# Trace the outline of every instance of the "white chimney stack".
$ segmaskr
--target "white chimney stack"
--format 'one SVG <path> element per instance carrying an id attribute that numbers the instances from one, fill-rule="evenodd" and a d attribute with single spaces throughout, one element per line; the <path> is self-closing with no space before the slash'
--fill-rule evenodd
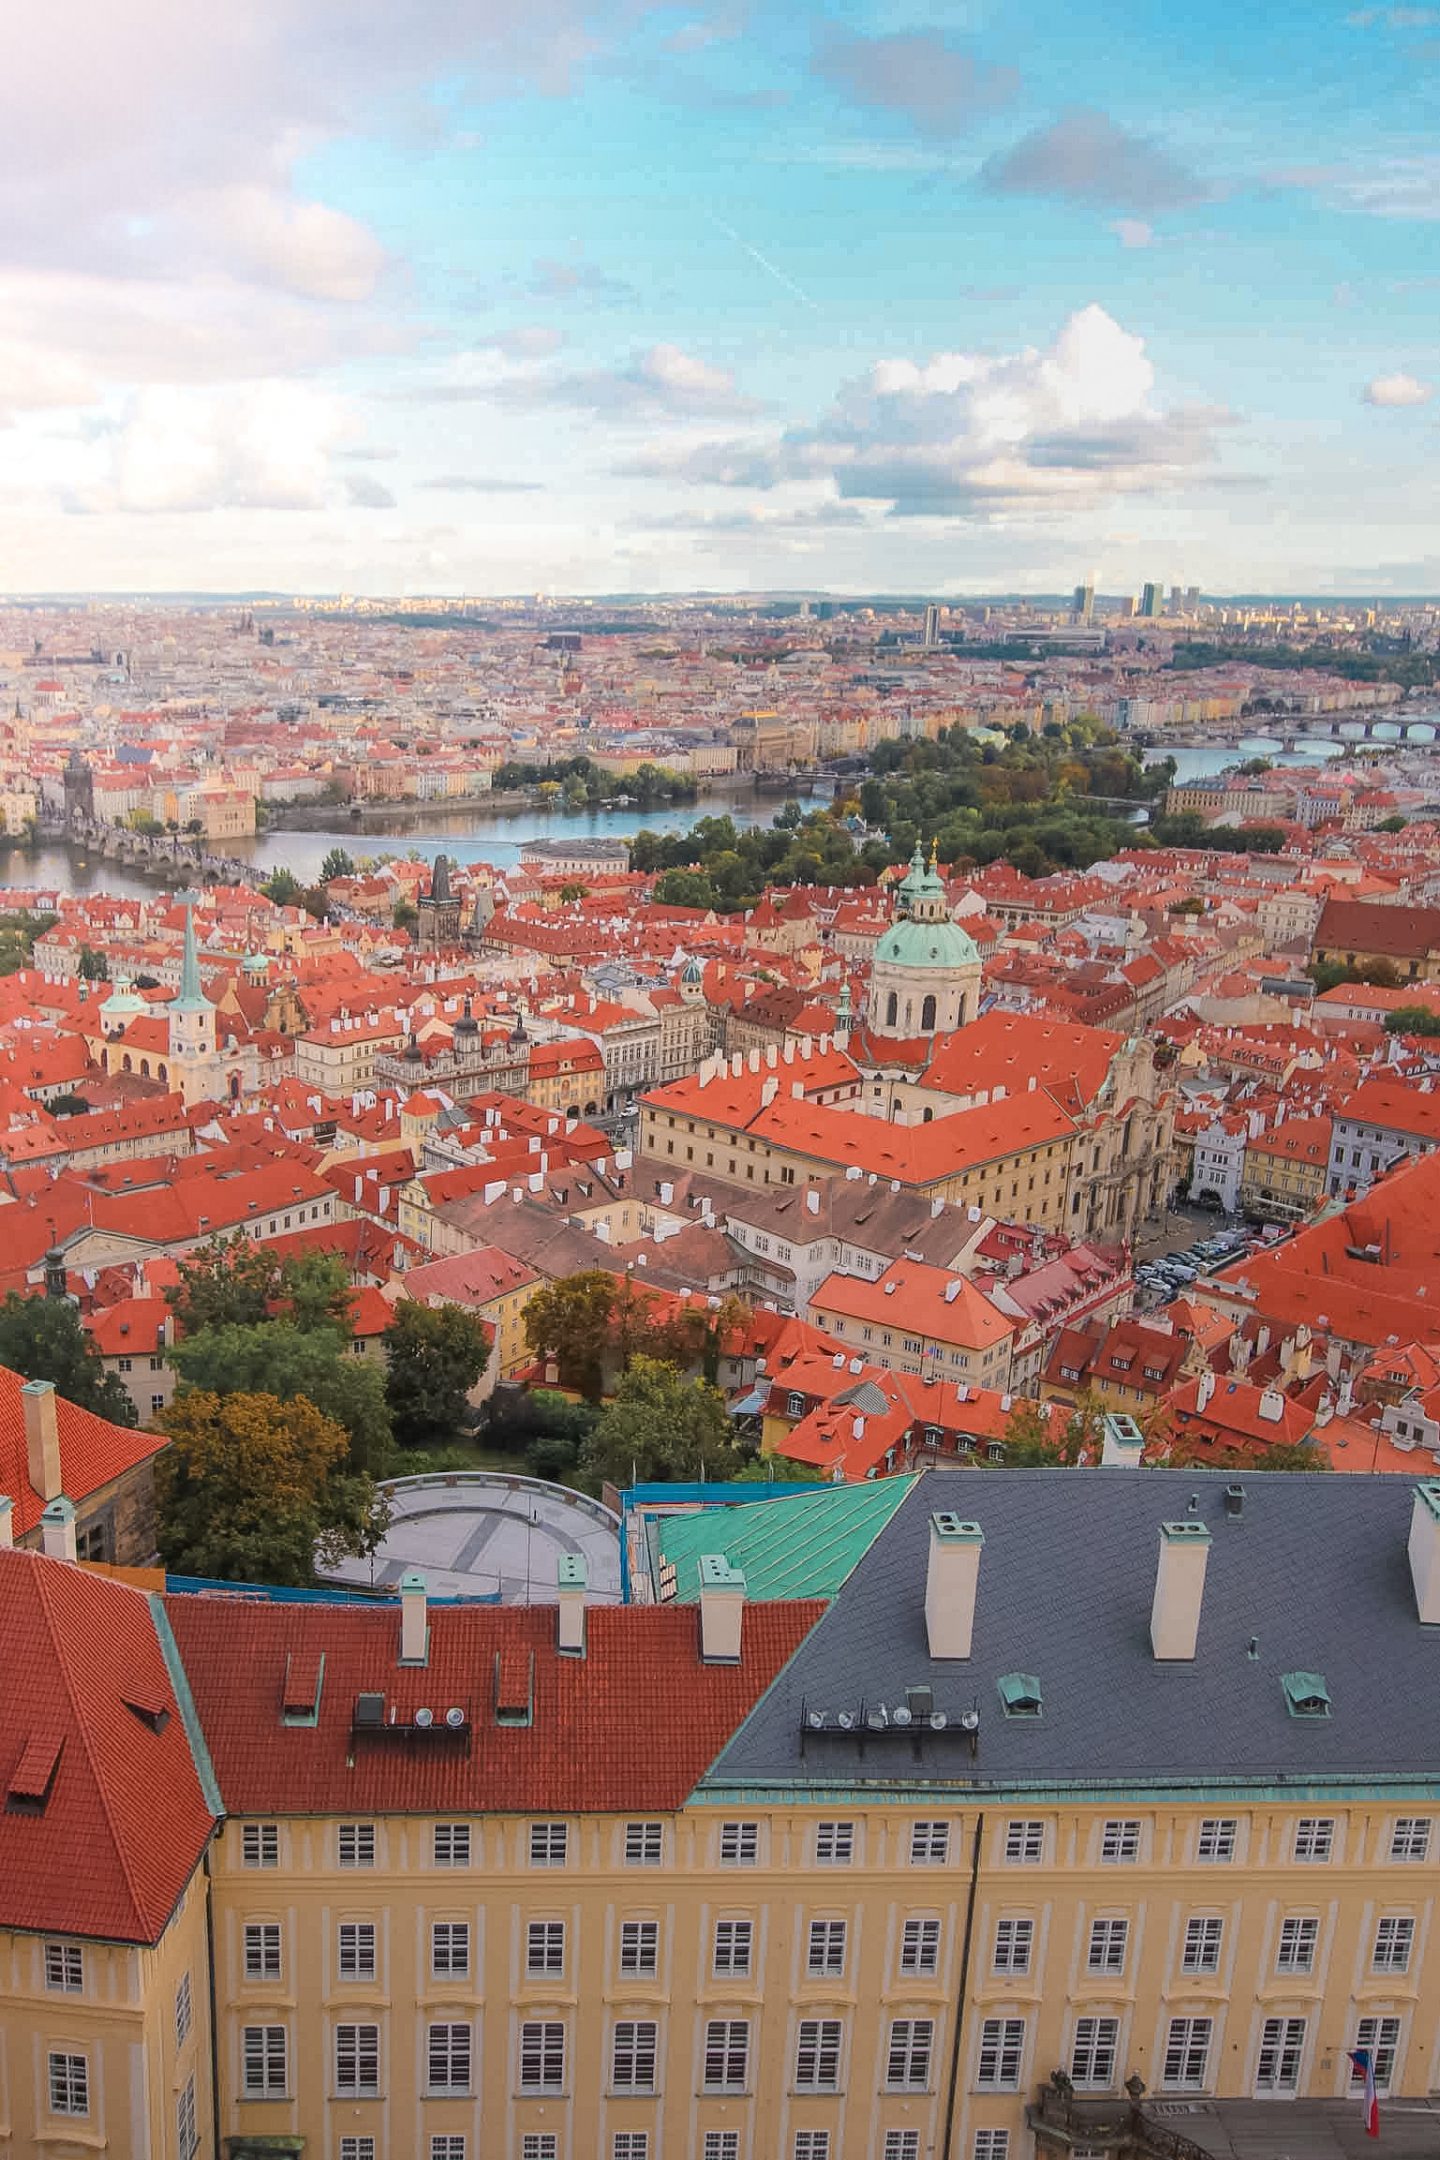
<path id="1" fill-rule="evenodd" d="M 1440 1482 L 1419 1483 L 1414 1489 L 1408 1547 L 1408 1553 L 1419 1622 L 1428 1625 L 1440 1624 Z"/>
<path id="2" fill-rule="evenodd" d="M 724 1556 L 710 1554 L 699 1558 L 699 1601 L 700 1651 L 702 1662 L 737 1664 L 741 1659 L 745 1592 L 745 1578 Z"/>
<path id="3" fill-rule="evenodd" d="M 0 1550 L 11 1549 L 14 1543 L 14 1512 L 13 1503 L 9 1496 L 0 1495 Z"/>
<path id="4" fill-rule="evenodd" d="M 971 1651 L 983 1534 L 978 1524 L 949 1511 L 931 1514 L 925 1595 L 925 1621 L 930 1659 L 969 1659 Z"/>
<path id="5" fill-rule="evenodd" d="M 31 1485 L 43 1501 L 50 1502 L 62 1493 L 62 1484 L 55 1389 L 52 1382 L 44 1379 L 25 1382 L 20 1390 L 26 1436 L 28 1472 Z"/>
<path id="6" fill-rule="evenodd" d="M 62 1495 L 50 1502 L 43 1511 L 41 1519 L 43 1550 L 47 1556 L 75 1563 L 77 1559 L 77 1541 L 75 1523 L 75 1508 L 69 1499 Z"/>
<path id="7" fill-rule="evenodd" d="M 1156 1661 L 1191 1661 L 1196 1653 L 1211 1535 L 1205 1523 L 1188 1520 L 1161 1523 L 1159 1556 L 1151 1618 L 1152 1651 Z"/>
<path id="8" fill-rule="evenodd" d="M 563 1554 L 558 1558 L 557 1569 L 558 1600 L 557 1649 L 561 1655 L 584 1657 L 586 1648 L 586 1594 L 588 1579 L 587 1563 L 581 1555 Z"/>
<path id="9" fill-rule="evenodd" d="M 426 1584 L 424 1574 L 412 1569 L 403 1574 L 400 1585 L 401 1623 L 400 1663 L 404 1665 L 425 1665 L 428 1661 L 428 1626 Z"/>

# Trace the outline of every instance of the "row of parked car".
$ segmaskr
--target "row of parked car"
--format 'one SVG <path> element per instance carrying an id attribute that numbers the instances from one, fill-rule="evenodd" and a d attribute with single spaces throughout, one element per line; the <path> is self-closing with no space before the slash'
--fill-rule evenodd
<path id="1" fill-rule="evenodd" d="M 1174 1296 L 1201 1276 L 1212 1272 L 1247 1252 L 1256 1241 L 1257 1233 L 1237 1226 L 1202 1238 L 1186 1249 L 1142 1263 L 1135 1269 L 1135 1280 L 1140 1287 L 1168 1297 Z"/>

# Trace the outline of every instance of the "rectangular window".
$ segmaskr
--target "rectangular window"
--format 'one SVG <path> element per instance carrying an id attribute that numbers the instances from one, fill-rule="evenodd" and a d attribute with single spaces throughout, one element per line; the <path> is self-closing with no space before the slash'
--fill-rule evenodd
<path id="1" fill-rule="evenodd" d="M 522 2090 L 556 2092 L 563 2091 L 565 2071 L 565 2027 L 559 2021 L 525 2021 L 520 2028 L 520 2085 Z"/>
<path id="2" fill-rule="evenodd" d="M 793 2148 L 793 2160 L 830 2160 L 831 2147 L 829 2130 L 800 2130 L 795 2133 Z"/>
<path id="3" fill-rule="evenodd" d="M 1234 1857 L 1238 1827 L 1237 1820 L 1232 1818 L 1207 1818 L 1200 1821 L 1197 1842 L 1197 1859 L 1203 1861 L 1228 1861 Z"/>
<path id="4" fill-rule="evenodd" d="M 649 2160 L 649 2132 L 643 2131 L 614 2132 L 611 2160 Z"/>
<path id="5" fill-rule="evenodd" d="M 471 1858 L 471 1827 L 467 1822 L 437 1823 L 433 1830 L 433 1862 L 435 1866 L 453 1867 L 468 1866 Z"/>
<path id="6" fill-rule="evenodd" d="M 378 2024 L 339 2024 L 335 2029 L 335 2082 L 337 2093 L 375 2096 L 379 2090 L 379 2057 L 380 2037 Z"/>
<path id="7" fill-rule="evenodd" d="M 1034 1923 L 1031 1918 L 1002 1918 L 997 1924 L 994 1954 L 994 1968 L 997 1972 L 1024 1973 L 1029 1971 L 1033 1947 Z"/>
<path id="8" fill-rule="evenodd" d="M 466 2160 L 466 2140 L 463 2133 L 441 2133 L 431 2135 L 429 2146 L 429 2160 Z M 550 2160 L 554 2160 L 554 2143 L 553 2138 L 550 2142 Z"/>
<path id="9" fill-rule="evenodd" d="M 612 2055 L 612 2084 L 617 2091 L 655 2091 L 658 2041 L 658 2027 L 655 2021 L 619 2021 L 614 2028 Z"/>
<path id="10" fill-rule="evenodd" d="M 651 1920 L 622 1922 L 620 1937 L 620 1972 L 629 1976 L 654 1977 L 658 1969 L 658 1923 Z"/>
<path id="11" fill-rule="evenodd" d="M 1008 2129 L 1004 2128 L 977 2129 L 972 2160 L 1009 2160 L 1010 2148 Z"/>
<path id="12" fill-rule="evenodd" d="M 1182 2017 L 1170 2020 L 1163 2056 L 1161 2083 L 1166 2090 L 1202 2090 L 1206 2083 L 1208 2060 L 1214 2022 L 1208 2017 Z"/>
<path id="13" fill-rule="evenodd" d="M 941 1924 L 938 1918 L 910 1918 L 903 1922 L 900 1955 L 900 1971 L 905 1974 L 934 1975 L 938 1970 L 941 1934 Z"/>
<path id="14" fill-rule="evenodd" d="M 44 1951 L 45 1984 L 47 1989 L 63 1992 L 82 1992 L 84 1983 L 83 1948 L 78 1945 L 47 1942 Z"/>
<path id="15" fill-rule="evenodd" d="M 1372 1959 L 1373 1970 L 1397 1973 L 1408 1971 L 1414 1940 L 1415 1921 L 1409 1916 L 1384 1916 L 1378 1920 Z"/>
<path id="16" fill-rule="evenodd" d="M 179 2160 L 193 2160 L 199 2149 L 198 2118 L 194 2077 L 193 2073 L 177 2098 L 177 2144 Z"/>
<path id="17" fill-rule="evenodd" d="M 245 1923 L 244 1934 L 244 1971 L 247 1980 L 273 1980 L 281 1978 L 281 1929 L 278 1922 Z"/>
<path id="18" fill-rule="evenodd" d="M 376 1928 L 373 1922 L 341 1923 L 338 1932 L 338 1971 L 340 1979 L 357 1980 L 374 1979 L 376 1971 Z"/>
<path id="19" fill-rule="evenodd" d="M 1102 1832 L 1100 1856 L 1103 1862 L 1129 1862 L 1139 1857 L 1140 1823 L 1135 1819 L 1106 1820 Z"/>
<path id="20" fill-rule="evenodd" d="M 1224 1924 L 1219 1917 L 1190 1917 L 1186 1923 L 1182 1954 L 1182 1972 L 1193 1974 L 1218 1972 Z"/>
<path id="21" fill-rule="evenodd" d="M 795 2068 L 795 2085 L 797 2090 L 836 2091 L 839 2086 L 843 2026 L 839 2019 L 801 2019 L 798 2029 Z"/>
<path id="22" fill-rule="evenodd" d="M 846 1938 L 846 1923 L 842 1920 L 819 1920 L 810 1922 L 807 1953 L 807 1972 L 809 1976 L 842 1976 L 845 1968 Z"/>
<path id="23" fill-rule="evenodd" d="M 1393 2080 L 1400 2040 L 1401 2022 L 1397 2016 L 1363 2017 L 1357 2024 L 1355 2045 L 1356 2049 L 1367 2049 L 1371 2052 L 1377 2089 L 1382 2093 L 1387 2092 Z M 1350 2083 L 1354 2087 L 1363 2083 L 1363 2073 L 1352 2066 Z"/>
<path id="24" fill-rule="evenodd" d="M 1318 1935 L 1318 1918 L 1308 1917 L 1288 1917 L 1282 1920 L 1277 1952 L 1277 1970 L 1285 1972 L 1310 1973 L 1313 1968 Z"/>
<path id="25" fill-rule="evenodd" d="M 1306 2032 L 1306 2019 L 1297 2017 L 1266 2018 L 1263 2024 L 1256 2073 L 1256 2091 L 1261 2094 L 1293 2093 L 1297 2092 Z"/>
<path id="26" fill-rule="evenodd" d="M 526 1969 L 528 1975 L 553 1977 L 563 1974 L 565 1957 L 565 1927 L 562 1921 L 533 1921 L 528 1924 Z"/>
<path id="27" fill-rule="evenodd" d="M 50 2111 L 54 2114 L 85 2117 L 89 2112 L 88 2059 L 84 2054 L 53 2051 L 48 2056 L 48 2083 Z"/>
<path id="28" fill-rule="evenodd" d="M 431 1976 L 438 1978 L 467 1978 L 470 1970 L 470 1928 L 468 1922 L 435 1922 L 431 1929 Z"/>
<path id="29" fill-rule="evenodd" d="M 375 1864 L 376 1836 L 374 1823 L 341 1823 L 338 1827 L 338 1863 L 341 1867 L 368 1868 Z"/>
<path id="30" fill-rule="evenodd" d="M 924 2089 L 929 2081 L 934 2035 L 933 2021 L 921 2019 L 896 2019 L 890 2023 L 887 2048 L 886 2085 L 892 2089 Z"/>
<path id="31" fill-rule="evenodd" d="M 1087 1969 L 1093 1973 L 1117 1974 L 1123 1972 L 1128 1942 L 1128 1920 L 1124 1918 L 1106 1917 L 1092 1920 L 1087 1955 Z"/>
<path id="32" fill-rule="evenodd" d="M 1429 1856 L 1431 1824 L 1428 1818 L 1407 1818 L 1398 1818 L 1393 1827 L 1390 1852 L 1391 1861 L 1425 1861 Z"/>
<path id="33" fill-rule="evenodd" d="M 1014 2089 L 1019 2085 L 1025 2036 L 1025 2020 L 1017 2018 L 993 2018 L 982 2021 L 976 2083 L 982 2087 Z"/>
<path id="34" fill-rule="evenodd" d="M 1114 2082 L 1119 2039 L 1119 2020 L 1113 2017 L 1089 2016 L 1077 2018 L 1072 2049 L 1070 2074 L 1075 2086 L 1108 2087 Z"/>
<path id="35" fill-rule="evenodd" d="M 739 2131 L 729 2130 L 725 2131 L 708 2131 L 704 2133 L 702 2149 L 702 2160 L 739 2160 Z"/>
<path id="36" fill-rule="evenodd" d="M 624 1857 L 627 1865 L 643 1865 L 652 1866 L 661 1864 L 663 1856 L 663 1824 L 659 1822 L 633 1822 L 626 1825 L 625 1834 Z"/>
<path id="37" fill-rule="evenodd" d="M 751 1921 L 746 1918 L 716 1921 L 713 1957 L 713 1972 L 716 1977 L 747 1977 L 751 1969 L 753 1931 Z"/>
<path id="38" fill-rule="evenodd" d="M 529 1854 L 531 1864 L 535 1866 L 560 1866 L 566 1862 L 568 1842 L 568 1825 L 563 1822 L 535 1822 L 530 1827 Z"/>
<path id="39" fill-rule="evenodd" d="M 919 2130 L 893 2129 L 885 2131 L 882 2160 L 920 2160 L 919 2139 Z"/>
<path id="40" fill-rule="evenodd" d="M 822 1822 L 816 1825 L 815 1859 L 819 1864 L 846 1864 L 853 1858 L 854 1842 L 854 1823 L 846 1821 Z"/>
<path id="41" fill-rule="evenodd" d="M 376 2150 L 374 2137 L 369 2136 L 342 2136 L 340 2140 L 340 2160 L 376 2160 Z"/>
<path id="42" fill-rule="evenodd" d="M 241 1841 L 242 1864 L 248 1868 L 273 1868 L 278 1866 L 278 1825 L 271 1823 L 247 1823 L 242 1826 Z"/>
<path id="43" fill-rule="evenodd" d="M 521 2160 L 558 2160 L 558 2138 L 556 2133 L 530 2133 L 522 2137 Z"/>
<path id="44" fill-rule="evenodd" d="M 702 2084 L 707 2091 L 743 2091 L 747 2080 L 750 2028 L 748 2020 L 709 2020 L 706 2025 Z"/>
<path id="45" fill-rule="evenodd" d="M 432 2092 L 467 2092 L 471 2081 L 472 2029 L 468 2022 L 438 2022 L 430 2024 L 427 2035 L 427 2067 L 428 2089 Z"/>
<path id="46" fill-rule="evenodd" d="M 1332 1856 L 1335 1821 L 1330 1818 L 1300 1818 L 1296 1823 L 1294 1850 L 1295 1861 L 1326 1861 Z"/>
<path id="47" fill-rule="evenodd" d="M 1004 1850 L 1005 1859 L 1010 1862 L 1034 1863 L 1042 1860 L 1044 1843 L 1044 1823 L 1037 1820 L 1012 1820 L 1007 1823 Z"/>
<path id="48" fill-rule="evenodd" d="M 719 1842 L 719 1859 L 723 1865 L 750 1865 L 756 1862 L 758 1855 L 758 1825 L 752 1822 L 727 1822 L 720 1825 Z"/>
<path id="49" fill-rule="evenodd" d="M 918 1821 L 912 1825 L 910 1857 L 912 1864 L 943 1863 L 948 1859 L 950 1824 L 944 1821 Z"/>
<path id="50" fill-rule="evenodd" d="M 287 2087 L 287 2028 L 282 2025 L 261 2025 L 242 2028 L 242 2088 L 247 2097 L 285 2094 Z"/>
<path id="51" fill-rule="evenodd" d="M 177 1985 L 174 2007 L 174 2018 L 177 2047 L 183 2047 L 192 2029 L 193 2017 L 192 1989 L 190 1975 L 187 1971 L 181 1977 Z"/>

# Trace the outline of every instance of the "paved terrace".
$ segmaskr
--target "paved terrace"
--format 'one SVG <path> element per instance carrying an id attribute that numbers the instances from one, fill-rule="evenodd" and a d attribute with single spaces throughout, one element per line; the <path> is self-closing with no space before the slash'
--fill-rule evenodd
<path id="1" fill-rule="evenodd" d="M 385 1540 L 370 1558 L 342 1561 L 325 1579 L 336 1584 L 393 1593 L 406 1570 L 419 1568 L 432 1596 L 484 1597 L 506 1603 L 548 1603 L 556 1598 L 557 1563 L 564 1554 L 583 1556 L 588 1568 L 588 1595 L 593 1601 L 621 1603 L 619 1519 L 598 1502 L 566 1488 L 519 1476 L 467 1472 L 398 1479 L 384 1485 L 392 1505 L 392 1521 Z"/>

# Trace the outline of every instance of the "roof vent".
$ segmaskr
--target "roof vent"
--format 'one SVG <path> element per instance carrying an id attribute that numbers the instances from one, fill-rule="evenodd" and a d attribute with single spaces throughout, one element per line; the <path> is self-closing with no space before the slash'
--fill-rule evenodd
<path id="1" fill-rule="evenodd" d="M 997 1685 L 1006 1717 L 1036 1719 L 1042 1715 L 1042 1697 L 1039 1680 L 1034 1676 L 1022 1673 L 1011 1673 L 999 1677 Z"/>
<path id="2" fill-rule="evenodd" d="M 1282 1683 L 1287 1709 L 1292 1718 L 1315 1719 L 1328 1718 L 1331 1714 L 1331 1699 L 1323 1676 L 1317 1673 L 1298 1671 L 1282 1675 Z"/>

